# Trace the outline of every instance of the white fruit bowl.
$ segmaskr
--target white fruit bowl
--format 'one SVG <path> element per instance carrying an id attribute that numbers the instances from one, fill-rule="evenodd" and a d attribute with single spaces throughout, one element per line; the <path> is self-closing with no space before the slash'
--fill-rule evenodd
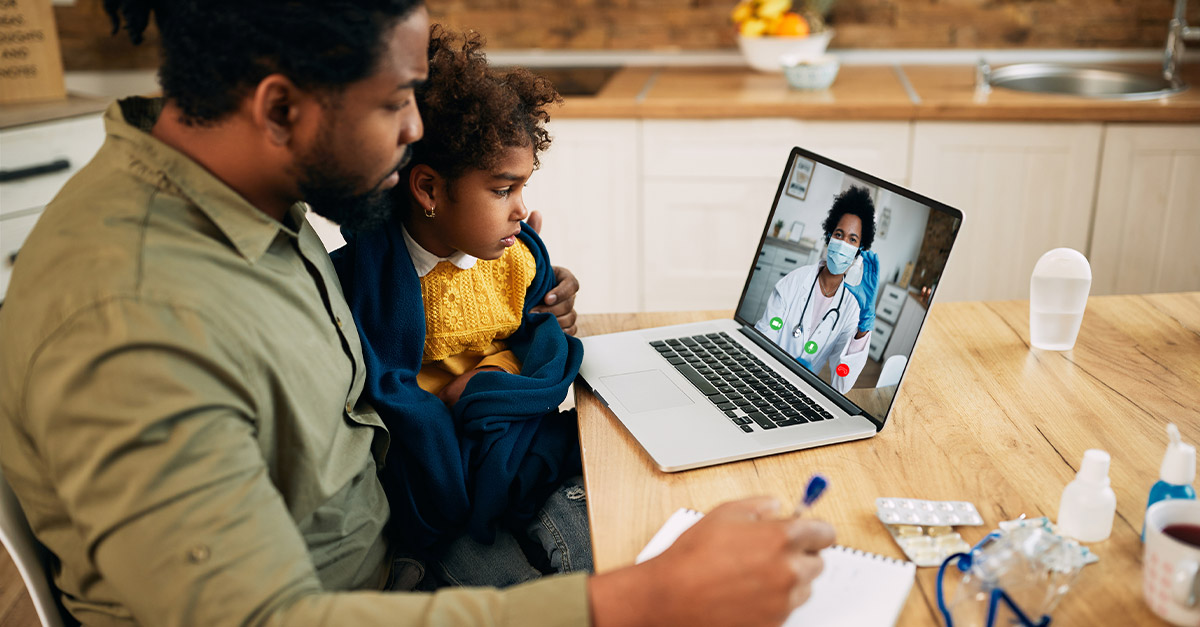
<path id="1" fill-rule="evenodd" d="M 748 64 L 757 71 L 780 73 L 783 67 L 782 58 L 786 56 L 800 59 L 821 57 L 825 52 L 833 35 L 833 30 L 830 29 L 804 37 L 780 37 L 772 36 L 750 37 L 738 36 L 738 45 Z"/>

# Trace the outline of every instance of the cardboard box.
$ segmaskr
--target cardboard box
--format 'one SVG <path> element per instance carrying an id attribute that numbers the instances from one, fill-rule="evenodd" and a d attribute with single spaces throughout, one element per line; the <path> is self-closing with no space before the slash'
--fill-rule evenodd
<path id="1" fill-rule="evenodd" d="M 0 0 L 0 103 L 22 102 L 61 99 L 66 97 L 61 54 L 51 0 Z"/>

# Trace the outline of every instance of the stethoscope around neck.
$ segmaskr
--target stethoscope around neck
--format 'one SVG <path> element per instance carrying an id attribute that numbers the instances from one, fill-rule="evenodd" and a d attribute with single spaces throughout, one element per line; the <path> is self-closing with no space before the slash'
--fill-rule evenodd
<path id="1" fill-rule="evenodd" d="M 837 325 L 840 320 L 840 310 L 845 297 L 844 280 L 839 285 L 838 289 L 841 293 L 837 306 L 825 313 L 815 327 L 813 332 L 810 336 L 810 340 L 817 336 L 817 332 L 823 327 L 831 314 L 834 316 L 832 324 L 828 329 L 836 329 Z M 807 309 L 820 276 L 819 268 L 811 286 L 799 319 L 793 331 L 793 338 L 800 338 L 803 334 L 802 324 L 806 318 Z"/>

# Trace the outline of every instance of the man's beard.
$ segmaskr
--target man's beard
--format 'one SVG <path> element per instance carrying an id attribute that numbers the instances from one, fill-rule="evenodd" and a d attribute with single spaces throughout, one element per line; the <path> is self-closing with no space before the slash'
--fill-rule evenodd
<path id="1" fill-rule="evenodd" d="M 382 188 L 384 180 L 393 173 L 406 165 L 411 156 L 411 147 L 406 149 L 399 163 L 365 192 L 357 191 L 367 187 L 368 182 L 361 177 L 344 172 L 339 166 L 328 147 L 327 137 L 322 137 L 313 151 L 301 157 L 298 164 L 300 171 L 299 187 L 303 200 L 308 203 L 314 212 L 351 231 L 366 231 L 375 229 L 386 223 L 393 214 L 396 202 L 389 189 Z"/>

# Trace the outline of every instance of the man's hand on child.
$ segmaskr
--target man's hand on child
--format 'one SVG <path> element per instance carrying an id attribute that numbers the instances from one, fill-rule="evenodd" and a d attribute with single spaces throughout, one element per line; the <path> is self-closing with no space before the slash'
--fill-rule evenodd
<path id="1" fill-rule="evenodd" d="M 569 335 L 575 335 L 577 314 L 574 309 L 575 296 L 579 289 L 579 282 L 573 273 L 565 267 L 553 266 L 557 285 L 545 296 L 543 303 L 533 308 L 532 312 L 548 312 L 555 315 L 564 332 Z M 540 211 L 530 211 L 525 223 L 536 232 L 540 232 L 543 221 Z"/>
<path id="2" fill-rule="evenodd" d="M 579 289 L 579 283 L 576 277 L 569 269 L 559 266 L 553 266 L 557 284 L 545 297 L 543 304 L 533 308 L 531 312 L 549 312 L 556 316 L 558 322 L 566 334 L 575 336 L 576 330 L 577 313 L 574 309 L 575 296 Z"/>
<path id="3" fill-rule="evenodd" d="M 495 366 L 485 366 L 468 371 L 457 377 L 441 389 L 437 395 L 448 407 L 452 407 L 460 398 L 466 386 L 472 377 L 479 372 L 487 370 L 498 371 L 503 370 Z"/>

